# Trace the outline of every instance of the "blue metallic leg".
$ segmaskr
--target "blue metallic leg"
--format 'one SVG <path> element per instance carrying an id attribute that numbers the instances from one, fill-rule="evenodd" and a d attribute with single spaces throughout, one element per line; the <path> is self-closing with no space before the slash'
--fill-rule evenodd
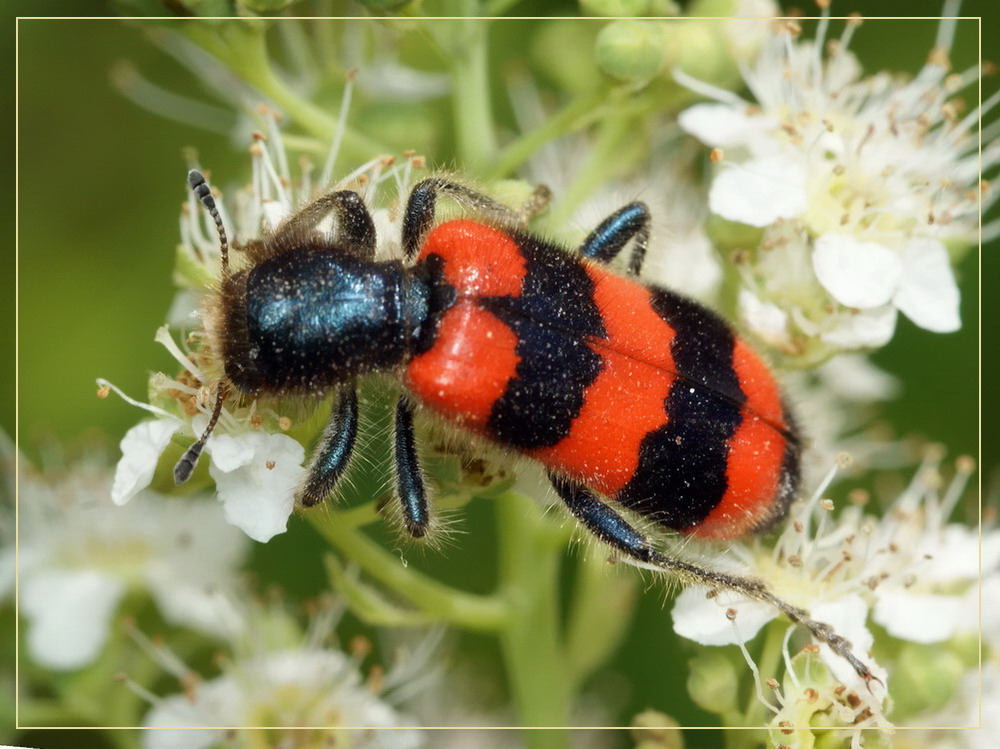
<path id="1" fill-rule="evenodd" d="M 550 479 L 557 493 L 575 517 L 594 535 L 618 551 L 636 560 L 653 566 L 675 575 L 686 582 L 705 586 L 712 589 L 729 589 L 750 598 L 771 604 L 792 621 L 808 629 L 814 637 L 830 646 L 833 651 L 849 662 L 859 675 L 867 681 L 877 680 L 866 665 L 852 653 L 850 642 L 835 633 L 830 625 L 812 619 L 807 611 L 792 605 L 777 597 L 760 581 L 752 578 L 709 570 L 669 556 L 655 549 L 644 536 L 602 500 L 581 484 L 550 474 Z"/>
<path id="2" fill-rule="evenodd" d="M 337 404 L 332 410 L 320 441 L 313 453 L 305 482 L 298 495 L 298 503 L 304 507 L 311 507 L 323 501 L 331 494 L 349 462 L 356 440 L 358 424 L 358 396 L 352 384 L 342 390 Z"/>
<path id="3" fill-rule="evenodd" d="M 373 221 L 363 200 L 355 191 L 334 191 L 324 194 L 302 209 L 278 229 L 275 239 L 279 241 L 286 240 L 295 241 L 314 229 L 331 211 L 335 214 L 337 225 L 337 239 L 340 244 L 346 245 L 343 249 L 363 259 L 374 260 L 376 249 L 376 233 Z"/>
<path id="4" fill-rule="evenodd" d="M 589 234 L 580 247 L 580 254 L 603 263 L 610 263 L 634 237 L 634 243 L 628 267 L 628 273 L 636 276 L 640 273 L 645 256 L 649 240 L 651 216 L 648 207 L 643 202 L 633 202 L 620 209 L 607 218 Z"/>
<path id="5" fill-rule="evenodd" d="M 521 216 L 507 207 L 484 195 L 462 185 L 439 178 L 429 178 L 418 183 L 410 193 L 403 220 L 402 241 L 405 259 L 411 260 L 417 255 L 422 241 L 434 222 L 437 198 L 439 193 L 447 194 L 460 204 L 474 210 L 487 213 L 517 223 L 521 222 Z"/>
<path id="6" fill-rule="evenodd" d="M 418 538 L 425 536 L 430 519 L 426 489 L 416 450 L 413 422 L 413 409 L 403 396 L 397 403 L 395 419 L 394 450 L 396 469 L 396 486 L 406 529 L 413 537 Z"/>
<path id="7" fill-rule="evenodd" d="M 653 563 L 657 553 L 643 536 L 620 515 L 588 489 L 581 484 L 550 474 L 550 479 L 556 491 L 571 512 L 584 526 L 591 533 L 620 552 L 640 561 Z"/>

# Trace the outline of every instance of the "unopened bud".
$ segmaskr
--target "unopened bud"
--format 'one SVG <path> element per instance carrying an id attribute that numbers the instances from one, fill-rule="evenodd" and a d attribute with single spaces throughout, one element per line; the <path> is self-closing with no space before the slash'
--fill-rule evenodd
<path id="1" fill-rule="evenodd" d="M 599 68 L 605 73 L 625 82 L 642 83 L 657 75 L 663 67 L 663 38 L 660 28 L 656 23 L 645 21 L 622 20 L 609 23 L 598 35 L 595 48 L 595 55 Z"/>
<path id="2" fill-rule="evenodd" d="M 737 703 L 739 682 L 739 677 L 733 663 L 719 651 L 709 650 L 700 654 L 689 662 L 689 675 L 687 685 L 688 692 L 698 706 L 715 714 L 723 714 L 735 708 Z"/>

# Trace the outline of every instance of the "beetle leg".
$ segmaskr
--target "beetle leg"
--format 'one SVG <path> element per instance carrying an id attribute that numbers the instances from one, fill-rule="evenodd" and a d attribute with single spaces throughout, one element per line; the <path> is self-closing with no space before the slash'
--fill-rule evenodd
<path id="1" fill-rule="evenodd" d="M 440 192 L 446 194 L 463 206 L 493 215 L 513 223 L 521 223 L 521 218 L 518 213 L 487 196 L 462 185 L 440 178 L 433 177 L 420 181 L 410 193 L 403 220 L 402 243 L 406 259 L 413 259 L 417 254 L 424 237 L 434 222 L 437 198 Z"/>
<path id="2" fill-rule="evenodd" d="M 580 248 L 580 254 L 606 264 L 611 262 L 631 240 L 635 239 L 628 267 L 628 273 L 636 277 L 641 270 L 649 240 L 651 217 L 647 204 L 640 202 L 632 202 L 609 216 L 587 236 Z"/>
<path id="3" fill-rule="evenodd" d="M 724 588 L 772 605 L 793 622 L 805 627 L 818 640 L 825 643 L 837 654 L 849 662 L 858 674 L 867 681 L 876 679 L 869 669 L 852 651 L 850 642 L 835 633 L 830 625 L 812 619 L 807 611 L 794 606 L 775 596 L 762 581 L 752 578 L 709 570 L 669 556 L 655 549 L 646 538 L 624 518 L 583 485 L 566 479 L 550 475 L 554 488 L 573 515 L 595 536 L 632 559 L 675 575 L 685 581 L 715 589 Z"/>
<path id="4" fill-rule="evenodd" d="M 342 389 L 338 402 L 331 412 L 320 441 L 312 455 L 305 482 L 299 491 L 297 497 L 299 504 L 304 507 L 311 507 L 323 501 L 329 496 L 348 465 L 356 440 L 358 425 L 358 399 L 355 387 L 351 385 Z"/>
<path id="5" fill-rule="evenodd" d="M 342 190 L 328 192 L 322 195 L 293 215 L 289 220 L 279 227 L 273 239 L 279 242 L 286 240 L 293 241 L 312 231 L 331 211 L 335 214 L 337 225 L 337 239 L 347 244 L 350 251 L 364 259 L 374 260 L 376 249 L 376 232 L 372 218 L 362 198 L 354 191 Z"/>
<path id="6" fill-rule="evenodd" d="M 394 454 L 396 470 L 396 488 L 402 511 L 405 528 L 415 538 L 423 537 L 426 533 L 430 520 L 426 488 L 416 449 L 413 422 L 413 408 L 402 396 L 397 404 L 395 417 L 394 440 Z"/>

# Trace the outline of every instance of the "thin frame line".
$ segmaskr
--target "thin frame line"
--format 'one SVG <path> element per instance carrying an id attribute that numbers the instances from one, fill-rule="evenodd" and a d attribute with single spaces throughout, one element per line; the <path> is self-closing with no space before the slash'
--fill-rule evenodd
<path id="1" fill-rule="evenodd" d="M 568 731 L 635 730 L 636 726 L 392 726 L 70 726 L 34 726 L 19 724 L 20 712 L 19 511 L 20 360 L 19 355 L 19 76 L 19 34 L 21 20 L 128 21 L 186 21 L 233 20 L 233 16 L 178 17 L 166 16 L 98 16 L 82 17 L 60 16 L 15 16 L 15 351 L 15 623 L 15 730 L 328 730 L 332 731 L 411 730 L 551 730 Z M 982 245 L 982 212 L 983 192 L 978 190 L 979 220 L 978 297 L 978 453 L 979 528 L 980 544 L 979 567 L 979 726 L 892 726 L 893 731 L 978 730 L 982 728 L 983 695 L 982 628 L 982 571 Z M 630 17 L 512 16 L 425 16 L 417 18 L 392 19 L 405 21 L 466 20 L 584 20 L 607 21 L 615 19 L 669 21 L 722 20 L 761 20 L 761 17 L 672 17 L 642 16 Z M 982 67 L 982 16 L 863 16 L 859 20 L 977 20 L 977 65 Z M 281 20 L 360 20 L 376 22 L 384 19 L 377 17 L 319 16 L 282 16 L 277 18 L 260 17 L 260 21 Z M 719 731 L 742 730 L 769 730 L 771 726 L 679 726 L 678 730 L 712 730 Z M 982 112 L 977 121 L 978 135 L 979 179 L 982 183 Z M 781 21 L 823 20 L 823 16 L 776 16 L 769 20 Z M 842 729 L 862 732 L 887 730 L 876 726 Z M 828 16 L 827 20 L 859 21 L 858 16 Z M 978 104 L 981 109 L 983 75 L 981 69 L 978 81 Z"/>

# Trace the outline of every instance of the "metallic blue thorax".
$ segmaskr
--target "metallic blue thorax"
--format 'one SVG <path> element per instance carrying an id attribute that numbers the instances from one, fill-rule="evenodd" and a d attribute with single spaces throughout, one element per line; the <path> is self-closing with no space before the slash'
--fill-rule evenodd
<path id="1" fill-rule="evenodd" d="M 409 277 L 399 262 L 376 263 L 338 251 L 292 250 L 263 261 L 248 273 L 246 289 L 246 316 L 250 359 L 269 388 L 313 389 L 344 380 L 361 372 L 393 366 L 405 359 L 415 329 L 426 314 L 426 294 L 420 281 Z"/>

